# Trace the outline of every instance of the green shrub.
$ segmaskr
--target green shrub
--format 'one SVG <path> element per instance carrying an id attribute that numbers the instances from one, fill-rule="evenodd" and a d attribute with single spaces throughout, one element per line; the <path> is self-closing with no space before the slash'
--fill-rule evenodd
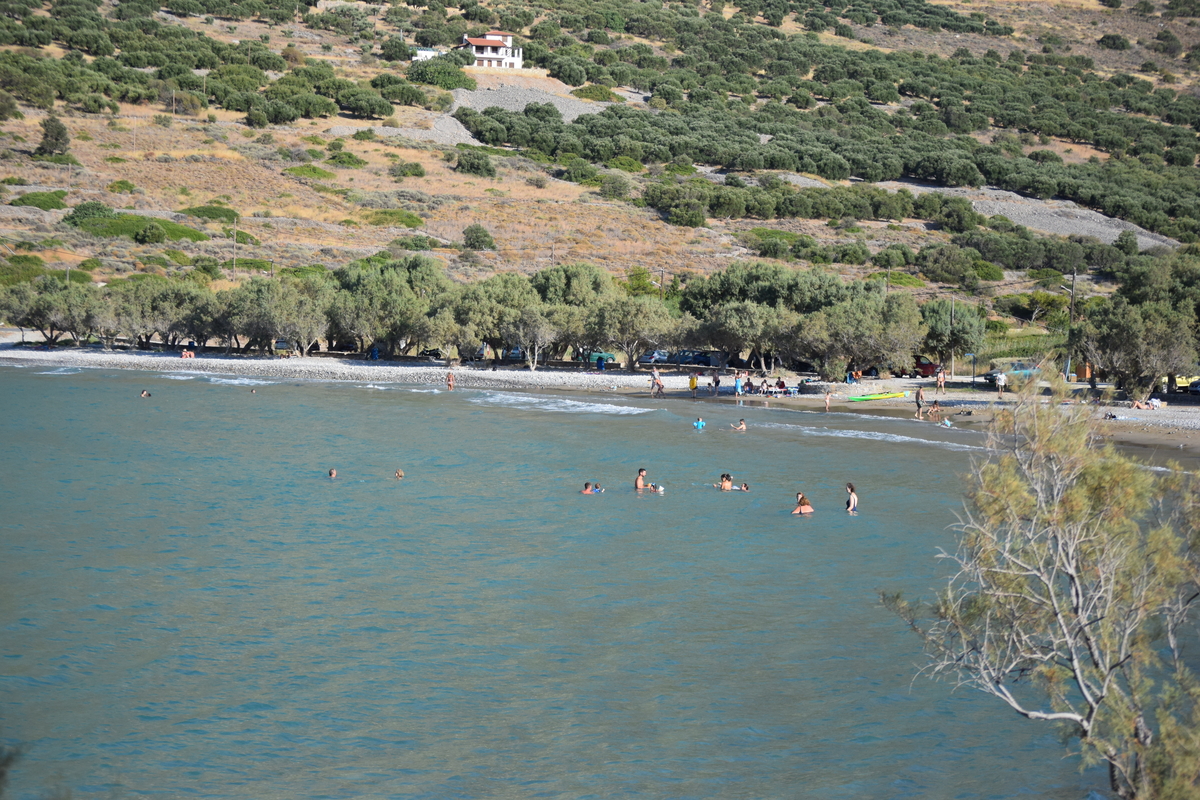
<path id="1" fill-rule="evenodd" d="M 634 159 L 627 156 L 619 156 L 612 159 L 606 163 L 606 167 L 632 173 L 638 173 L 642 172 L 646 169 L 641 163 Z"/>
<path id="2" fill-rule="evenodd" d="M 80 227 L 82 222 L 93 219 L 113 219 L 117 215 L 110 207 L 97 201 L 87 201 L 76 206 L 64 217 L 63 222 L 74 227 Z"/>
<path id="3" fill-rule="evenodd" d="M 987 281 L 1000 281 L 1004 279 L 1003 270 L 997 265 L 988 261 L 978 260 L 973 263 L 973 268 L 980 279 Z"/>
<path id="4" fill-rule="evenodd" d="M 127 159 L 122 158 L 117 156 L 109 156 L 104 159 L 105 162 L 115 164 L 127 163 Z"/>
<path id="5" fill-rule="evenodd" d="M 496 177 L 496 172 L 495 168 L 487 154 L 472 150 L 463 150 L 458 153 L 458 159 L 456 170 L 463 173 L 487 177 Z"/>
<path id="6" fill-rule="evenodd" d="M 399 162 L 389 167 L 388 174 L 399 181 L 406 177 L 425 177 L 426 172 L 423 166 L 417 162 Z"/>
<path id="7" fill-rule="evenodd" d="M 1122 36 L 1115 34 L 1105 34 L 1099 39 L 1097 43 L 1100 47 L 1111 50 L 1121 51 L 1128 50 L 1131 46 L 1129 41 Z"/>
<path id="8" fill-rule="evenodd" d="M 463 243 L 466 248 L 474 250 L 493 250 L 496 246 L 494 241 L 489 231 L 481 225 L 477 223 L 469 226 L 463 231 Z"/>
<path id="9" fill-rule="evenodd" d="M 315 179 L 332 179 L 336 177 L 336 173 L 318 167 L 310 164 L 300 166 L 290 167 L 283 170 L 284 173 L 300 178 Z"/>
<path id="10" fill-rule="evenodd" d="M 183 266 L 189 266 L 193 264 L 193 258 L 182 251 L 175 249 L 168 249 L 163 251 L 163 255 L 176 265 Z"/>
<path id="11" fill-rule="evenodd" d="M 402 209 L 386 209 L 370 212 L 365 219 L 369 224 L 377 226 L 401 226 L 413 228 L 420 227 L 423 221 L 420 217 L 409 211 Z"/>
<path id="12" fill-rule="evenodd" d="M 439 56 L 432 59 L 413 63 L 407 70 L 406 77 L 413 82 L 436 86 L 446 90 L 461 88 L 472 90 L 478 88 L 475 80 L 466 74 L 454 59 L 448 56 Z"/>
<path id="13" fill-rule="evenodd" d="M 234 210 L 227 207 L 212 205 L 205 205 L 203 206 L 191 207 L 179 210 L 179 213 L 203 219 L 228 223 L 232 224 L 240 219 L 240 215 Z"/>
<path id="14" fill-rule="evenodd" d="M 920 288 L 926 286 L 925 282 L 918 277 L 909 273 L 900 271 L 892 271 L 890 274 L 886 272 L 876 272 L 867 277 L 870 280 L 888 280 L 889 285 L 893 286 L 913 288 Z"/>
<path id="15" fill-rule="evenodd" d="M 995 334 L 1006 335 L 1012 326 L 1008 323 L 1000 320 L 989 319 L 985 321 L 985 331 L 989 334 Z"/>
<path id="16" fill-rule="evenodd" d="M 46 270 L 40 265 L 27 265 L 15 264 L 10 262 L 0 262 L 0 287 L 13 285 L 31 281 L 45 274 Z M 19 255 L 13 258 L 21 258 Z"/>
<path id="17" fill-rule="evenodd" d="M 163 114 L 155 114 L 152 119 L 153 124 L 166 128 L 172 127 L 173 122 L 173 118 L 171 115 Z"/>
<path id="18" fill-rule="evenodd" d="M 400 249 L 418 251 L 429 250 L 439 246 L 437 242 L 429 237 L 418 235 L 414 235 L 397 238 L 391 241 L 388 245 Z"/>
<path id="19" fill-rule="evenodd" d="M 49 192 L 29 192 L 11 201 L 10 205 L 35 207 L 42 210 L 55 210 L 68 208 L 63 199 L 68 194 L 63 189 Z"/>
<path id="20" fill-rule="evenodd" d="M 108 192 L 113 193 L 127 193 L 131 194 L 135 192 L 137 187 L 127 180 L 121 179 L 111 183 L 106 187 Z"/>
<path id="21" fill-rule="evenodd" d="M 69 271 L 65 270 L 46 270 L 44 274 L 61 282 L 67 282 L 75 284 L 91 284 L 91 279 L 87 272 L 81 271 L 75 268 Z"/>
<path id="22" fill-rule="evenodd" d="M 67 154 L 45 155 L 35 155 L 31 157 L 33 161 L 62 165 L 81 166 L 83 165 L 72 155 L 68 153 Z"/>
<path id="23" fill-rule="evenodd" d="M 133 236 L 134 241 L 140 244 L 153 244 L 160 243 L 166 240 L 166 232 L 164 228 L 154 220 L 149 220 Z"/>
<path id="24" fill-rule="evenodd" d="M 44 268 L 44 261 L 39 256 L 31 255 L 13 255 L 8 258 L 8 262 L 15 267 L 27 269 Z"/>
<path id="25" fill-rule="evenodd" d="M 749 233 L 761 240 L 766 240 L 773 239 L 782 240 L 792 245 L 801 240 L 801 236 L 794 232 L 772 229 L 761 227 L 757 227 L 750 230 Z"/>
<path id="26" fill-rule="evenodd" d="M 570 94 L 581 99 L 604 102 L 624 102 L 624 98 L 611 91 L 608 87 L 598 84 L 591 84 L 572 90 Z"/>
<path id="27" fill-rule="evenodd" d="M 1044 288 L 1055 289 L 1059 287 L 1063 278 L 1063 273 L 1053 269 L 1045 268 L 1047 269 L 1035 269 L 1029 270 L 1027 274 L 1030 278 L 1038 281 L 1038 284 Z"/>
<path id="28" fill-rule="evenodd" d="M 240 257 L 236 259 L 236 269 L 246 271 L 258 270 L 257 271 L 267 272 L 271 270 L 272 266 L 271 262 L 266 260 L 254 258 L 244 258 Z M 220 267 L 226 269 L 234 269 L 234 261 L 231 259 L 221 263 Z"/>
<path id="29" fill-rule="evenodd" d="M 111 218 L 97 217 L 86 218 L 76 223 L 76 227 L 98 236 L 109 237 L 126 237 L 132 239 L 146 224 L 146 217 L 124 214 L 117 214 Z M 200 231 L 166 220 L 153 220 L 164 231 L 165 239 L 173 241 L 183 240 L 198 241 L 208 241 L 210 237 Z"/>
<path id="30" fill-rule="evenodd" d="M 223 233 L 226 238 L 235 238 L 236 244 L 241 244 L 257 246 L 261 244 L 260 240 L 243 230 L 237 230 L 235 235 L 235 229 L 231 228 L 223 228 Z"/>
<path id="31" fill-rule="evenodd" d="M 343 150 L 334 153 L 325 162 L 336 167 L 347 168 L 360 168 L 366 165 L 367 161 L 348 151 Z"/>
<path id="32" fill-rule="evenodd" d="M 90 272 L 103 267 L 103 263 L 98 258 L 88 258 L 78 264 L 75 268 L 86 272 Z"/>
<path id="33" fill-rule="evenodd" d="M 8 176 L 0 180 L 0 185 L 17 185 L 19 186 L 28 185 L 28 183 L 25 179 L 14 176 Z"/>
<path id="34" fill-rule="evenodd" d="M 374 141 L 376 138 L 376 134 L 372 128 L 368 128 L 357 131 L 353 134 L 352 138 L 359 141 Z"/>

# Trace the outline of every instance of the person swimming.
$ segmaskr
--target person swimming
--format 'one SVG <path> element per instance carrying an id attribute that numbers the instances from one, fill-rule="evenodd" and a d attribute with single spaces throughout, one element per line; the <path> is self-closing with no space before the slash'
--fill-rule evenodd
<path id="1" fill-rule="evenodd" d="M 846 487 L 848 494 L 846 506 L 848 513 L 856 513 L 857 509 L 858 499 L 855 488 L 853 483 L 847 483 Z"/>
<path id="2" fill-rule="evenodd" d="M 152 396 L 151 395 L 147 390 L 142 390 L 140 394 L 140 397 L 144 398 L 148 398 Z"/>
<path id="3" fill-rule="evenodd" d="M 403 479 L 405 476 L 403 470 L 399 469 L 395 471 L 395 476 L 397 480 Z"/>
<path id="4" fill-rule="evenodd" d="M 740 419 L 737 424 L 731 424 L 731 428 L 736 431 L 746 431 L 747 427 L 744 419 Z"/>
<path id="5" fill-rule="evenodd" d="M 748 483 L 742 483 L 740 487 L 739 486 L 740 491 L 747 492 L 751 491 L 750 490 Z"/>
<path id="6" fill-rule="evenodd" d="M 693 423 L 693 427 L 698 431 L 702 431 L 706 424 L 703 419 L 698 417 L 695 423 Z"/>
<path id="7" fill-rule="evenodd" d="M 593 493 L 602 493 L 605 491 L 597 481 L 593 485 Z"/>
<path id="8" fill-rule="evenodd" d="M 592 487 L 592 482 L 585 482 L 583 490 L 581 490 L 580 494 L 593 494 L 595 493 Z"/>
<path id="9" fill-rule="evenodd" d="M 722 491 L 731 491 L 733 488 L 733 484 L 731 475 L 727 473 L 723 473 L 720 477 L 720 482 L 717 484 L 713 484 L 713 488 L 717 488 Z"/>
<path id="10" fill-rule="evenodd" d="M 814 509 L 809 501 L 803 492 L 797 492 L 796 507 L 791 513 L 794 515 L 805 515 L 813 513 Z"/>
<path id="11" fill-rule="evenodd" d="M 646 483 L 645 479 L 646 475 L 646 468 L 640 468 L 635 479 L 635 482 L 634 486 L 635 490 L 642 490 L 646 488 Z"/>
<path id="12" fill-rule="evenodd" d="M 328 473 L 330 479 L 334 479 L 337 477 L 337 473 L 336 469 L 331 468 Z"/>

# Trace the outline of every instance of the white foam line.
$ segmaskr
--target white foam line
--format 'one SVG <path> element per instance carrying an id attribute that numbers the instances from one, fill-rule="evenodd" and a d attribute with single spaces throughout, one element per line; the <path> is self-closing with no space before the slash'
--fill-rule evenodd
<path id="1" fill-rule="evenodd" d="M 656 409 L 592 402 L 583 402 L 562 398 L 554 398 L 541 396 L 500 392 L 485 392 L 469 399 L 471 403 L 530 410 L 569 413 L 593 413 L 619 415 L 637 415 L 651 412 Z"/>
<path id="2" fill-rule="evenodd" d="M 953 450 L 970 451 L 986 451 L 985 447 L 933 439 L 872 431 L 827 428 L 781 423 L 763 422 L 756 427 L 784 428 L 796 430 L 810 436 L 821 436 L 835 438 L 851 438 L 898 443 L 925 444 Z"/>

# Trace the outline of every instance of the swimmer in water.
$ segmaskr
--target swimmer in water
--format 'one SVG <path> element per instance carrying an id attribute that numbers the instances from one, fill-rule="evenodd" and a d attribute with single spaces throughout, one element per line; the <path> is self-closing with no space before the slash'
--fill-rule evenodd
<path id="1" fill-rule="evenodd" d="M 846 488 L 848 493 L 848 497 L 846 505 L 847 512 L 853 514 L 857 514 L 857 509 L 858 499 L 855 488 L 853 483 L 847 483 Z"/>
<path id="2" fill-rule="evenodd" d="M 796 507 L 791 513 L 794 515 L 805 515 L 813 513 L 814 509 L 809 501 L 806 497 L 803 492 L 797 492 Z"/>
<path id="3" fill-rule="evenodd" d="M 592 487 L 592 482 L 585 482 L 583 490 L 581 490 L 580 494 L 593 494 L 595 493 Z"/>
<path id="4" fill-rule="evenodd" d="M 646 469 L 641 467 L 638 471 L 634 486 L 635 490 L 642 490 L 646 488 L 646 483 L 645 479 L 646 475 Z"/>
<path id="5" fill-rule="evenodd" d="M 717 488 L 722 491 L 731 491 L 733 488 L 732 476 L 727 473 L 723 473 L 720 477 L 720 484 L 713 484 L 713 488 Z"/>
<path id="6" fill-rule="evenodd" d="M 746 431 L 747 427 L 744 419 L 740 419 L 736 425 L 731 423 L 731 428 L 736 431 Z"/>
<path id="7" fill-rule="evenodd" d="M 151 397 L 151 394 L 146 390 L 142 390 L 140 394 L 141 398 L 147 398 Z"/>
<path id="8" fill-rule="evenodd" d="M 750 488 L 748 484 L 744 483 L 739 487 L 741 491 L 745 492 L 749 492 Z"/>
<path id="9" fill-rule="evenodd" d="M 399 469 L 398 469 L 395 474 L 396 479 L 398 480 L 403 479 L 405 475 L 404 474 L 403 470 Z"/>
<path id="10" fill-rule="evenodd" d="M 605 491 L 598 482 L 593 484 L 593 493 L 602 493 Z"/>
<path id="11" fill-rule="evenodd" d="M 330 468 L 329 473 L 328 472 L 330 479 L 334 479 L 337 477 L 337 473 L 336 469 L 335 469 Z"/>
<path id="12" fill-rule="evenodd" d="M 706 423 L 704 422 L 702 418 L 697 418 L 696 422 L 692 424 L 697 431 L 702 431 L 704 428 Z"/>

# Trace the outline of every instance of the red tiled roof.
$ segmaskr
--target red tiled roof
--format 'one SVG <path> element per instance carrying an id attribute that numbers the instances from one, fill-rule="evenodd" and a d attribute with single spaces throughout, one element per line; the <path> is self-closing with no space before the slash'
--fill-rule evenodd
<path id="1" fill-rule="evenodd" d="M 506 47 L 503 41 L 494 39 L 474 38 L 467 38 L 467 43 L 477 46 Z"/>
<path id="2" fill-rule="evenodd" d="M 486 32 L 488 36 L 496 35 L 501 36 L 514 36 L 515 34 L 509 32 L 494 30 Z"/>

